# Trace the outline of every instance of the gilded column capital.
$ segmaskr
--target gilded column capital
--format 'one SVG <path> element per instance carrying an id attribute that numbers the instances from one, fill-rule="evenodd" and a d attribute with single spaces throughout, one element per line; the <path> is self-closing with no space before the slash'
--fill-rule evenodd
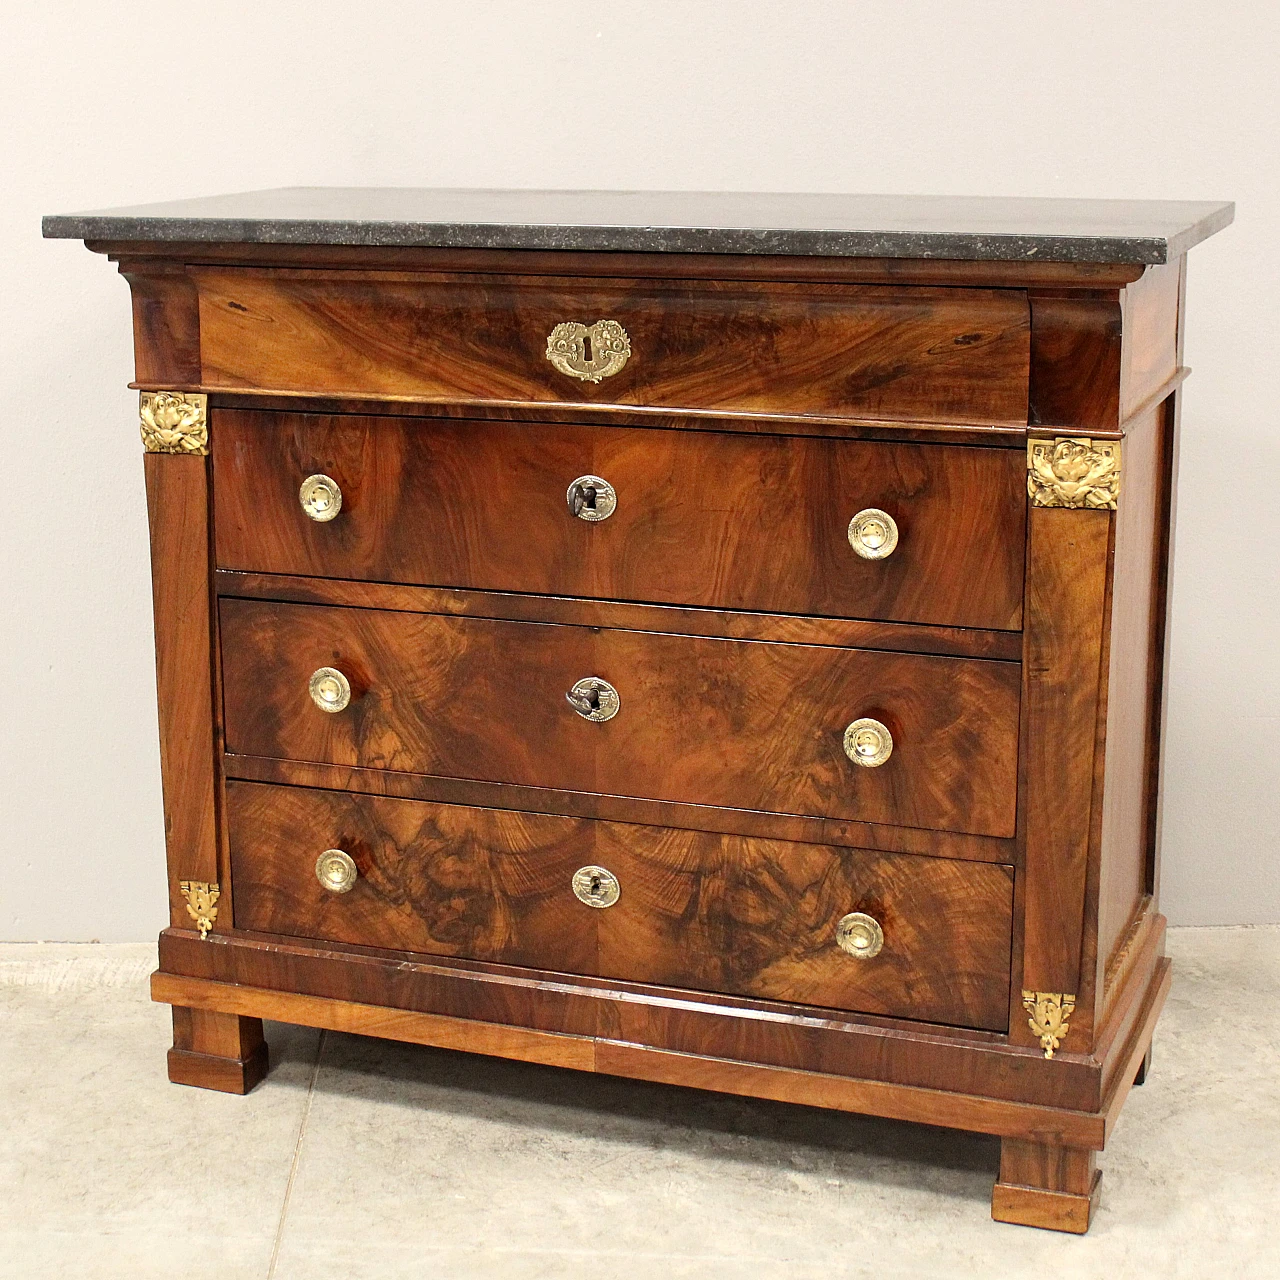
<path id="1" fill-rule="evenodd" d="M 207 394 L 165 391 L 142 391 L 140 395 L 139 412 L 142 441 L 146 452 L 194 455 L 208 455 Z"/>
<path id="2" fill-rule="evenodd" d="M 1050 440 L 1028 440 L 1028 492 L 1032 505 L 1053 508 L 1116 510 L 1120 484 L 1121 445 L 1119 441 L 1096 441 L 1086 437 L 1060 437 Z"/>

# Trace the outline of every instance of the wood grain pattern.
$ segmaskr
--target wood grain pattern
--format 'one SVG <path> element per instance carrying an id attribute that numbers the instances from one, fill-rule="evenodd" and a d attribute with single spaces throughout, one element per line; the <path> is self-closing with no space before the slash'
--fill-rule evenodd
<path id="1" fill-rule="evenodd" d="M 176 928 L 194 928 L 177 885 L 180 880 L 219 881 L 217 741 L 214 719 L 210 544 L 208 518 L 208 466 L 206 458 L 146 453 L 144 461 L 151 543 L 160 747 L 171 922 Z"/>
<path id="2" fill-rule="evenodd" d="M 397 613 L 223 599 L 221 606 L 226 742 L 230 752 L 750 809 L 818 815 L 1002 836 L 1014 834 L 1019 669 L 1016 664 Z M 852 765 L 841 748 L 845 725 L 863 715 L 883 720 L 894 736 L 894 753 L 879 769 Z M 577 680 L 592 675 L 610 681 L 619 691 L 623 710 L 606 723 L 590 723 L 576 714 L 564 696 Z M 312 671 L 334 665 L 352 680 L 353 705 L 336 715 L 318 711 L 305 694 Z"/>
<path id="3" fill-rule="evenodd" d="M 1022 637 L 1018 632 L 951 627 L 922 626 L 906 623 L 708 609 L 449 588 L 437 588 L 375 582 L 218 570 L 213 577 L 219 595 L 229 597 L 575 625 L 735 639 L 823 645 L 1018 661 L 1022 654 Z"/>
<path id="4" fill-rule="evenodd" d="M 223 390 L 294 391 L 340 395 L 408 395 L 427 400 L 580 401 L 609 404 L 965 422 L 1025 423 L 1030 330 L 1025 296 L 1015 290 L 973 290 L 847 285 L 572 279 L 561 277 L 415 275 L 411 273 L 192 267 L 200 296 L 201 356 L 205 383 Z M 557 372 L 544 357 L 548 334 L 559 321 L 617 319 L 629 333 L 634 354 L 624 369 L 595 387 Z"/>
<path id="5" fill-rule="evenodd" d="M 993 1191 L 992 1216 L 997 1221 L 1081 1234 L 1086 1234 L 1099 1197 L 1101 1174 L 1096 1168 L 1096 1156 L 1093 1150 L 1069 1147 L 1059 1143 L 1004 1137 L 1001 1143 L 1000 1175 Z"/>
<path id="6" fill-rule="evenodd" d="M 233 782 L 228 789 L 232 867 L 237 889 L 236 926 L 257 931 L 574 972 L 1003 1030 L 1007 1020 L 1012 868 L 657 828 Z M 874 959 L 858 962 L 835 945 L 836 923 L 852 910 L 872 914 L 885 932 L 884 950 Z M 573 872 L 585 865 L 605 866 L 623 886 L 619 902 L 604 910 L 585 906 L 571 892 Z M 327 848 L 341 848 L 354 858 L 360 875 L 352 890 L 335 896 L 316 881 L 314 861 Z"/>
<path id="7" fill-rule="evenodd" d="M 1022 856 L 1018 840 L 848 820 L 784 814 L 545 788 L 256 756 L 228 755 L 223 758 L 226 776 L 238 779 L 436 802 L 564 815 L 810 843 L 828 844 L 1017 866 Z"/>
<path id="8" fill-rule="evenodd" d="M 1090 875 L 1094 777 L 1105 658 L 1105 610 L 1112 544 L 1110 512 L 1032 507 L 1030 511 L 1022 713 L 1022 796 L 1025 869 L 1024 953 L 1021 989 L 1078 995 L 1069 1051 L 1086 1052 L 1091 1043 L 1093 975 L 1082 985 L 1082 951 L 1086 914 L 1086 885 Z M 1010 1033 L 1016 1043 L 1036 1043 L 1026 1017 L 1015 1010 Z"/>
<path id="9" fill-rule="evenodd" d="M 1012 451 L 599 427 L 221 411 L 213 444 L 218 565 L 233 570 L 622 600 L 1005 629 L 1021 625 L 1026 463 Z M 898 547 L 884 560 L 862 560 L 846 536 L 851 517 L 865 507 L 886 510 L 899 526 Z M 567 485 L 581 475 L 602 475 L 619 495 L 613 515 L 597 524 L 574 518 L 566 501 Z M 340 484 L 344 503 L 336 520 L 310 521 L 297 500 L 301 480 L 319 471 Z"/>
<path id="10" fill-rule="evenodd" d="M 256 1017 L 175 1004 L 172 1010 L 174 1043 L 167 1056 L 168 1076 L 172 1082 L 241 1095 L 247 1093 L 266 1076 L 269 1068 L 268 1049 L 264 1039 L 261 1020 Z"/>
<path id="11" fill-rule="evenodd" d="M 1130 429 L 1124 447 L 1122 493 L 1115 519 L 1115 551 L 1109 626 L 1109 673 L 1107 683 L 1107 723 L 1100 835 L 1097 938 L 1097 974 L 1100 978 L 1136 908 L 1147 892 L 1151 796 L 1148 754 L 1152 737 L 1156 678 L 1160 668 L 1157 604 L 1161 542 L 1160 518 L 1165 508 L 1165 411 L 1158 407 Z M 1098 980 L 1095 985 L 1100 1005 L 1106 984 Z"/>
<path id="12" fill-rule="evenodd" d="M 1007 1136 L 1044 1135 L 1083 1144 L 1102 1140 L 1102 1118 L 1087 1112 L 932 1090 L 873 1079 L 859 1079 L 717 1059 L 625 1042 L 569 1036 L 365 1004 L 157 972 L 151 980 L 152 999 L 163 1002 L 176 1001 L 342 1031 L 673 1084 Z"/>
<path id="13" fill-rule="evenodd" d="M 121 261 L 120 269 L 130 285 L 133 306 L 135 369 L 138 383 L 159 383 L 164 388 L 178 388 L 201 381 L 198 293 L 183 264 L 167 261 Z"/>
<path id="14" fill-rule="evenodd" d="M 1149 266 L 1140 279 L 1126 286 L 1121 294 L 1124 334 L 1121 377 L 1120 412 L 1122 419 L 1130 417 L 1179 370 L 1179 302 L 1185 261 L 1184 257 L 1166 264 Z"/>
<path id="15" fill-rule="evenodd" d="M 1086 435 L 1096 431 L 1116 431 L 1120 424 L 1120 393 L 1123 340 L 1122 310 L 1116 292 L 1084 295 L 1055 290 L 1029 292 L 1032 323 L 1029 423 L 1061 429 L 1061 434 Z"/>

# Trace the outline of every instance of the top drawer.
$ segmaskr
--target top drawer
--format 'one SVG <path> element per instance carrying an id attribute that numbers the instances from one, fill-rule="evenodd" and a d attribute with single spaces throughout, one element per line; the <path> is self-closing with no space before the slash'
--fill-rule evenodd
<path id="1" fill-rule="evenodd" d="M 710 412 L 1023 425 L 1027 419 L 1030 326 L 1027 298 L 1021 291 L 790 283 L 621 280 L 235 268 L 192 268 L 198 290 L 203 383 L 208 388 L 494 404 L 596 404 Z"/>

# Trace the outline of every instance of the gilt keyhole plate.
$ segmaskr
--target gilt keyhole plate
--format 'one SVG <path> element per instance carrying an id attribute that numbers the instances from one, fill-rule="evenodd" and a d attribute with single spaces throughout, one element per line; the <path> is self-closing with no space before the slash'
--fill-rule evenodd
<path id="1" fill-rule="evenodd" d="M 554 327 L 548 336 L 546 357 L 558 371 L 579 380 L 596 383 L 619 372 L 632 354 L 630 339 L 622 325 L 615 320 L 601 319 L 589 326 L 577 321 L 562 322 Z"/>

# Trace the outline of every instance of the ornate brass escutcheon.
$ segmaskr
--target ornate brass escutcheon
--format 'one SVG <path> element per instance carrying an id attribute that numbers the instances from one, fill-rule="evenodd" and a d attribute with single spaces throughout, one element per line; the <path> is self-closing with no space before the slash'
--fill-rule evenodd
<path id="1" fill-rule="evenodd" d="M 595 722 L 605 722 L 616 716 L 620 708 L 620 697 L 617 691 L 608 681 L 592 676 L 577 681 L 566 694 L 566 698 L 577 714 L 583 718 Z"/>
<path id="2" fill-rule="evenodd" d="M 881 722 L 872 718 L 860 718 L 850 723 L 844 731 L 843 744 L 845 753 L 851 761 L 861 766 L 870 768 L 882 766 L 893 752 L 893 740 L 889 729 Z"/>
<path id="3" fill-rule="evenodd" d="M 598 522 L 608 519 L 616 509 L 617 501 L 616 492 L 608 482 L 597 476 L 585 475 L 577 478 L 570 485 L 566 494 L 567 504 L 572 515 L 587 522 Z"/>
<path id="4" fill-rule="evenodd" d="M 588 865 L 579 869 L 572 878 L 572 888 L 576 897 L 586 905 L 596 908 L 606 908 L 615 904 L 620 898 L 620 884 L 616 876 L 603 867 L 595 865 Z"/>
<path id="5" fill-rule="evenodd" d="M 847 953 L 857 959 L 870 959 L 880 953 L 884 943 L 884 935 L 880 924 L 873 916 L 859 912 L 853 912 L 842 917 L 836 927 L 836 940 L 839 947 Z"/>
<path id="6" fill-rule="evenodd" d="M 338 849 L 327 849 L 319 857 L 315 865 L 315 874 L 322 887 L 332 893 L 341 894 L 348 892 L 355 884 L 358 878 L 358 870 L 355 862 L 345 851 Z"/>
<path id="7" fill-rule="evenodd" d="M 620 322 L 603 318 L 588 326 L 576 321 L 557 324 L 552 330 L 547 341 L 546 357 L 557 370 L 576 379 L 596 383 L 619 372 L 632 355 L 629 337 Z"/>
<path id="8" fill-rule="evenodd" d="M 1046 1059 L 1051 1059 L 1070 1029 L 1069 1020 L 1075 1011 L 1076 995 L 1070 994 L 1032 991 L 1024 989 L 1021 994 L 1024 1007 L 1029 1015 L 1028 1026 L 1038 1037 Z"/>
<path id="9" fill-rule="evenodd" d="M 898 527 L 892 516 L 882 510 L 872 508 L 859 511 L 852 519 L 848 527 L 848 539 L 854 551 L 859 557 L 870 560 L 887 558 L 897 547 L 899 535 Z"/>
<path id="10" fill-rule="evenodd" d="M 303 511 L 312 520 L 318 522 L 327 522 L 335 519 L 342 509 L 342 494 L 338 483 L 329 476 L 322 474 L 314 474 L 305 479 L 299 489 L 299 500 Z"/>

